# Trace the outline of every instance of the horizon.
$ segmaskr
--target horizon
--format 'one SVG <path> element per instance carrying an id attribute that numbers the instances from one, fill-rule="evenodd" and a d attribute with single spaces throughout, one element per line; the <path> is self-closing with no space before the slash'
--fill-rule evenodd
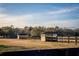
<path id="1" fill-rule="evenodd" d="M 62 28 L 66 27 L 67 28 L 79 28 L 79 22 L 78 24 L 79 20 L 79 4 L 77 3 L 0 3 L 0 27 L 14 25 L 16 27 L 20 27 L 22 28 L 26 26 L 34 26 L 32 27 L 37 26 L 53 27 L 58 26 Z"/>

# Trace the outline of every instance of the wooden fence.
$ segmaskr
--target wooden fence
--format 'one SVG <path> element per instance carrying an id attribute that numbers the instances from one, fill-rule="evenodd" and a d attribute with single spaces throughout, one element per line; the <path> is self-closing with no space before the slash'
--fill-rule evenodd
<path id="1" fill-rule="evenodd" d="M 65 37 L 57 37 L 58 39 L 58 41 L 71 43 L 71 42 L 75 42 L 76 46 L 79 41 L 79 36 L 69 37 L 71 36 L 67 36 Z"/>

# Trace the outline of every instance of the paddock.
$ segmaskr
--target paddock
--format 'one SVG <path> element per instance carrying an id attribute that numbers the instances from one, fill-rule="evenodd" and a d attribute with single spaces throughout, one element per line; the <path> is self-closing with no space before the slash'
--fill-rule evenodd
<path id="1" fill-rule="evenodd" d="M 41 41 L 46 41 L 44 42 L 48 41 L 52 42 L 50 41 L 55 42 L 66 42 L 70 43 L 71 42 L 75 42 L 76 46 L 79 40 L 79 36 L 75 35 L 76 36 L 59 36 L 57 32 L 44 32 L 46 33 L 42 33 L 41 36 Z"/>
<path id="2" fill-rule="evenodd" d="M 19 39 L 21 40 L 13 39 L 0 39 L 0 45 L 4 45 L 15 46 L 22 46 L 26 48 L 70 48 L 79 47 L 79 44 L 75 45 L 75 44 L 76 43 L 72 42 L 68 44 L 67 42 L 45 42 L 38 40 L 33 39 L 29 40 L 30 39 L 25 40 Z M 79 42 L 79 41 L 78 40 L 78 42 Z"/>

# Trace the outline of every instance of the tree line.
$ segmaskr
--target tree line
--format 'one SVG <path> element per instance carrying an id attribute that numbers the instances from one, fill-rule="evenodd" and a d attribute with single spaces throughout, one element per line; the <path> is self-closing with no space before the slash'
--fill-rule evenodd
<path id="1" fill-rule="evenodd" d="M 47 31 L 53 32 L 57 32 L 59 36 L 79 36 L 79 28 L 73 29 L 63 28 L 57 27 L 59 26 L 53 27 L 43 27 L 45 26 L 32 27 L 25 26 L 24 28 L 15 28 L 12 24 L 11 26 L 7 26 L 3 27 L 0 28 L 0 36 L 2 36 L 8 38 L 16 38 L 18 36 L 16 35 L 20 33 L 29 35 L 29 37 L 40 37 L 40 34 Z"/>

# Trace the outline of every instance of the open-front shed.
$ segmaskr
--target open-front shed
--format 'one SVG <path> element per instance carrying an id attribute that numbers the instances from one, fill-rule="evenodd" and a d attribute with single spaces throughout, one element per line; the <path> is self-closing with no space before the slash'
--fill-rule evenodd
<path id="1" fill-rule="evenodd" d="M 17 34 L 17 39 L 26 39 L 30 36 L 26 33 L 21 33 Z"/>
<path id="2" fill-rule="evenodd" d="M 41 34 L 41 41 L 58 41 L 58 33 L 56 32 L 45 32 Z"/>

